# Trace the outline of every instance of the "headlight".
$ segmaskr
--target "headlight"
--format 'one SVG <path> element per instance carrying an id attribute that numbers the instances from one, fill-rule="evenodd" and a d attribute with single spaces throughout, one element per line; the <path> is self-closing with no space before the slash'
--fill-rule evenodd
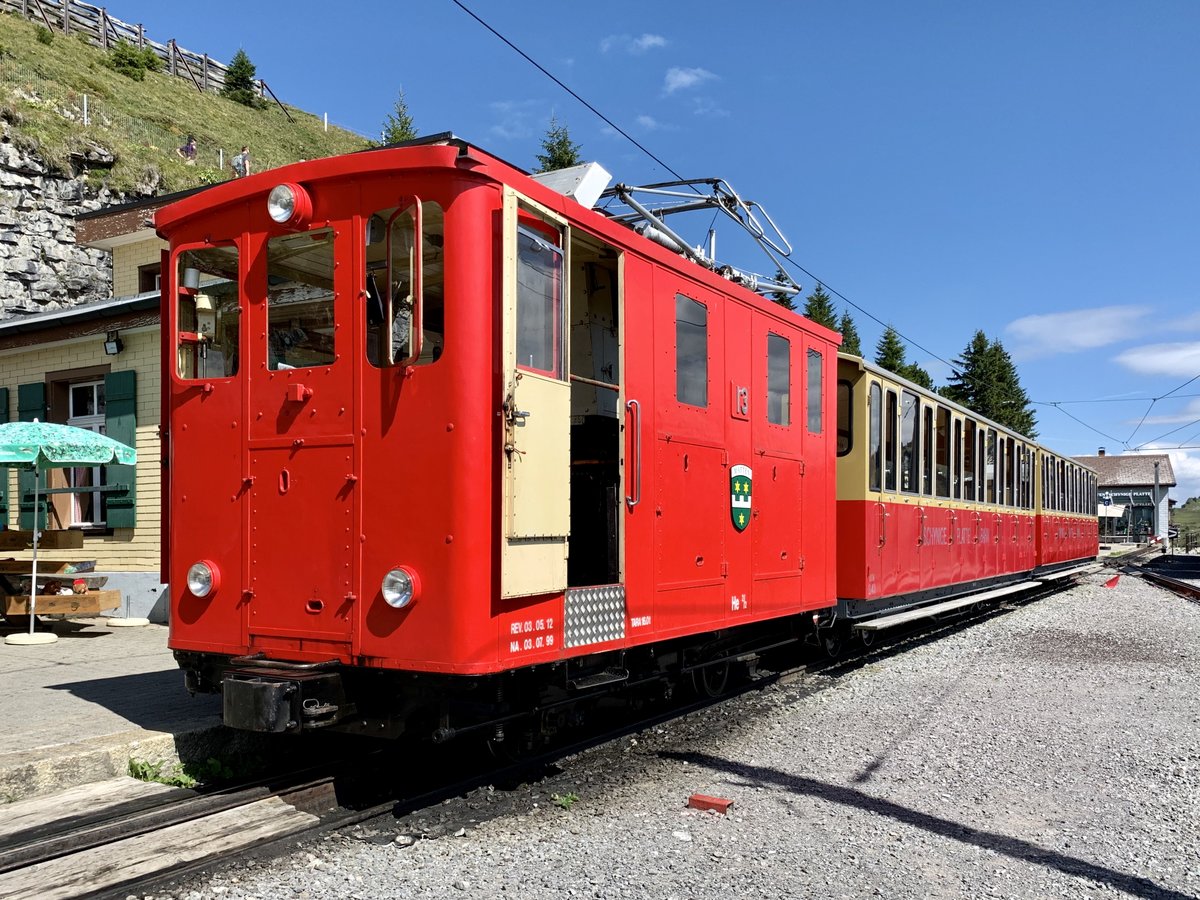
<path id="1" fill-rule="evenodd" d="M 414 572 L 405 567 L 398 567 L 391 570 L 384 576 L 381 588 L 384 599 L 391 606 L 398 609 L 406 607 L 416 598 L 419 591 L 419 580 Z"/>
<path id="2" fill-rule="evenodd" d="M 187 574 L 187 586 L 189 591 L 198 598 L 204 598 L 215 592 L 219 585 L 219 572 L 215 565 L 207 561 L 198 561 L 191 566 Z"/>
<path id="3" fill-rule="evenodd" d="M 283 183 L 274 187 L 268 196 L 267 205 L 269 216 L 277 223 L 297 228 L 303 227 L 311 216 L 312 208 L 311 199 L 303 187 L 293 183 Z"/>

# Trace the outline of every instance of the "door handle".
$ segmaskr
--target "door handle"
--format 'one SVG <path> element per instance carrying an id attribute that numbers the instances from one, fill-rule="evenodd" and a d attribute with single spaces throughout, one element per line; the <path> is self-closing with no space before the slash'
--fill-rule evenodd
<path id="1" fill-rule="evenodd" d="M 632 484 L 632 492 L 625 497 L 628 510 L 632 511 L 641 502 L 642 496 L 641 478 L 642 460 L 640 403 L 635 398 L 626 402 L 626 409 L 630 419 L 631 439 L 631 457 L 629 469 L 630 480 Z"/>

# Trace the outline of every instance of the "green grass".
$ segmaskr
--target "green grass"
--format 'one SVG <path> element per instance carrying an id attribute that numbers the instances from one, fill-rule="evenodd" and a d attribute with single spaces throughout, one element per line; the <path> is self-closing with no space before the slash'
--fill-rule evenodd
<path id="1" fill-rule="evenodd" d="M 1174 508 L 1171 512 L 1170 520 L 1172 525 L 1179 528 L 1182 533 L 1188 533 L 1200 537 L 1200 498 L 1189 498 L 1186 502 Z"/>
<path id="2" fill-rule="evenodd" d="M 8 123 L 15 144 L 35 151 L 53 170 L 67 174 L 77 167 L 71 161 L 96 148 L 109 152 L 115 160 L 110 171 L 92 170 L 88 180 L 120 192 L 150 185 L 163 194 L 229 178 L 229 161 L 244 143 L 250 147 L 255 171 L 362 149 L 368 144 L 365 137 L 333 126 L 326 132 L 319 117 L 288 106 L 293 123 L 272 100 L 266 109 L 252 109 L 210 92 L 200 92 L 188 79 L 150 72 L 138 82 L 104 66 L 105 52 L 57 31 L 51 44 L 39 42 L 34 24 L 14 14 L 0 14 L 0 116 Z M 198 163 L 188 167 L 174 153 L 190 133 L 198 142 Z M 83 96 L 87 95 L 90 125 L 82 124 Z M 218 169 L 218 149 L 225 148 L 224 170 Z"/>

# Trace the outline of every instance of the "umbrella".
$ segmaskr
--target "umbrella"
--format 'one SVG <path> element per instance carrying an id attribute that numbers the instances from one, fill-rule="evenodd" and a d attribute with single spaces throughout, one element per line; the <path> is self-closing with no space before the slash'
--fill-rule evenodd
<path id="1" fill-rule="evenodd" d="M 34 469 L 34 516 L 31 591 L 29 608 L 30 626 L 28 638 L 18 640 L 6 639 L 7 643 L 35 643 L 34 627 L 37 584 L 37 554 L 39 535 L 36 518 L 39 498 L 39 472 L 46 469 L 113 464 L 136 465 L 136 450 L 97 432 L 65 425 L 35 421 L 30 422 L 13 422 L 0 424 L 0 467 Z"/>

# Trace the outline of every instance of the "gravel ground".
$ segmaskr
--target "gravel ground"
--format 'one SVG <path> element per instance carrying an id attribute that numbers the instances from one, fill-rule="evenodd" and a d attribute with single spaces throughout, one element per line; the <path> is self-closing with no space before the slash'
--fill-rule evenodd
<path id="1" fill-rule="evenodd" d="M 1100 575 L 1067 592 L 951 632 L 896 654 L 883 648 L 871 659 L 822 674 L 811 674 L 563 761 L 560 773 L 514 790 L 484 789 L 382 827 L 326 836 L 273 860 L 243 861 L 153 896 L 192 899 L 394 897 L 646 898 L 856 897 L 1197 897 L 1200 888 L 1200 607 L 1129 576 L 1107 590 Z M 684 809 L 687 796 L 698 792 L 734 800 L 727 816 Z"/>

